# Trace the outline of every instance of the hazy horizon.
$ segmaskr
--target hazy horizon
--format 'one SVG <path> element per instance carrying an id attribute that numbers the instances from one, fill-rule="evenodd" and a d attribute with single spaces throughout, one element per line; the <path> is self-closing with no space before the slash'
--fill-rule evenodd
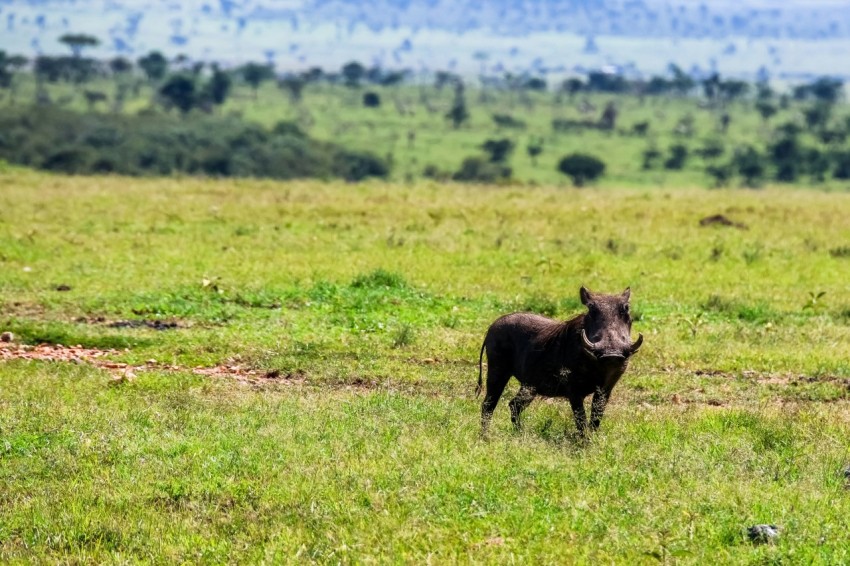
<path id="1" fill-rule="evenodd" d="M 712 71 L 750 78 L 760 72 L 779 80 L 794 80 L 816 75 L 850 76 L 850 9 L 850 1 L 835 0 L 779 2 L 766 0 L 703 2 L 696 0 L 606 0 L 602 1 L 500 0 L 493 2 L 430 0 L 423 2 L 388 0 L 367 3 L 348 0 L 230 0 L 147 3 L 136 0 L 0 0 L 0 49 L 27 54 L 68 52 L 57 40 L 63 33 L 85 33 L 97 36 L 103 43 L 90 53 L 103 57 L 122 55 L 134 58 L 155 48 L 171 55 L 184 54 L 193 59 L 236 64 L 249 60 L 269 61 L 281 72 L 316 66 L 335 68 L 351 60 L 389 68 L 420 70 L 450 69 L 465 74 L 523 72 L 544 75 L 566 74 L 617 64 L 633 74 L 661 73 L 671 62 L 696 74 Z"/>

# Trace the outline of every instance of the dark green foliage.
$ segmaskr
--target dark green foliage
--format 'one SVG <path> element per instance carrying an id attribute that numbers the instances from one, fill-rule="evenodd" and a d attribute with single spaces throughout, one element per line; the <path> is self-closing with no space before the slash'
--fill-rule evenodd
<path id="1" fill-rule="evenodd" d="M 522 129 L 526 129 L 526 123 L 513 117 L 513 116 L 505 114 L 493 114 L 492 119 L 497 126 L 501 128 Z"/>
<path id="2" fill-rule="evenodd" d="M 577 93 L 581 91 L 585 88 L 585 84 L 582 80 L 578 78 L 573 77 L 565 80 L 561 85 L 561 89 L 568 94 L 571 98 Z"/>
<path id="3" fill-rule="evenodd" d="M 725 152 L 725 146 L 722 140 L 718 139 L 709 139 L 704 142 L 703 146 L 693 152 L 705 160 L 715 159 L 722 156 Z"/>
<path id="4" fill-rule="evenodd" d="M 491 162 L 498 163 L 502 163 L 506 161 L 515 148 L 514 142 L 506 138 L 501 139 L 488 139 L 481 147 L 489 156 Z"/>
<path id="5" fill-rule="evenodd" d="M 833 172 L 835 178 L 841 180 L 850 180 L 850 151 L 838 152 L 834 157 L 836 163 L 834 173 Z"/>
<path id="6" fill-rule="evenodd" d="M 608 101 L 599 122 L 600 129 L 607 130 L 613 130 L 616 125 L 616 121 L 618 116 L 618 112 L 614 103 Z"/>
<path id="7" fill-rule="evenodd" d="M 731 165 L 727 164 L 717 165 L 719 164 L 713 164 L 706 167 L 706 171 L 709 176 L 711 176 L 714 181 L 714 186 L 719 188 L 727 185 L 730 181 L 734 173 Z"/>
<path id="8" fill-rule="evenodd" d="M 536 165 L 537 161 L 537 157 L 543 152 L 544 147 L 544 143 L 543 138 L 537 137 L 539 138 L 531 138 L 528 143 L 526 147 L 527 152 L 532 161 L 532 163 Z"/>
<path id="9" fill-rule="evenodd" d="M 103 72 L 99 62 L 90 58 L 61 56 L 55 57 L 42 55 L 37 57 L 35 61 L 34 71 L 39 79 L 52 83 L 64 81 L 78 84 L 89 81 Z"/>
<path id="10" fill-rule="evenodd" d="M 683 168 L 688 155 L 688 150 L 686 146 L 682 144 L 676 144 L 671 147 L 669 157 L 665 160 L 664 167 L 671 170 L 679 170 Z"/>
<path id="11" fill-rule="evenodd" d="M 801 147 L 797 137 L 785 137 L 772 144 L 769 149 L 769 155 L 776 168 L 776 179 L 785 182 L 794 182 L 797 178 L 799 174 L 799 169 L 803 160 Z"/>
<path id="12" fill-rule="evenodd" d="M 261 64 L 252 62 L 244 65 L 238 70 L 245 82 L 249 84 L 253 90 L 256 99 L 257 91 L 262 83 L 275 77 L 272 66 L 267 64 Z"/>
<path id="13" fill-rule="evenodd" d="M 645 170 L 649 170 L 653 168 L 658 160 L 662 157 L 662 153 L 654 146 L 650 146 L 644 151 L 642 155 L 643 159 L 642 168 Z"/>
<path id="14" fill-rule="evenodd" d="M 804 159 L 806 170 L 811 176 L 814 181 L 821 182 L 825 180 L 831 166 L 831 162 L 828 155 L 824 152 L 816 148 L 809 148 L 805 150 Z"/>
<path id="15" fill-rule="evenodd" d="M 226 119 L 200 114 L 189 121 L 176 121 L 168 116 L 149 113 L 144 116 L 81 114 L 49 108 L 6 109 L 0 112 L 0 159 L 27 166 L 73 174 L 108 173 L 136 175 L 202 174 L 220 176 L 253 177 L 284 179 L 315 177 L 322 178 L 336 177 L 354 181 L 370 177 L 385 177 L 389 171 L 388 164 L 371 154 L 348 151 L 329 143 L 311 140 L 294 124 L 280 123 L 271 130 L 235 119 Z"/>
<path id="16" fill-rule="evenodd" d="M 154 82 L 162 80 L 168 72 L 168 62 L 164 55 L 158 51 L 153 51 L 148 54 L 138 59 L 137 64 L 145 73 L 149 81 Z"/>
<path id="17" fill-rule="evenodd" d="M 452 176 L 453 180 L 463 182 L 486 183 L 494 183 L 509 179 L 512 174 L 512 168 L 491 161 L 483 157 L 467 157 L 463 162 L 459 170 Z"/>
<path id="18" fill-rule="evenodd" d="M 843 81 L 830 77 L 822 77 L 809 84 L 797 86 L 793 90 L 794 98 L 798 100 L 808 100 L 813 99 L 826 104 L 835 104 L 843 93 Z"/>
<path id="19" fill-rule="evenodd" d="M 75 57 L 80 57 L 82 50 L 88 47 L 96 47 L 101 43 L 96 37 L 85 34 L 65 34 L 59 38 L 59 42 L 68 46 L 72 51 Z"/>
<path id="20" fill-rule="evenodd" d="M 650 125 L 650 121 L 644 121 L 636 123 L 632 126 L 632 132 L 636 135 L 641 137 L 645 137 L 649 131 Z"/>
<path id="21" fill-rule="evenodd" d="M 607 73 L 594 71 L 589 74 L 586 90 L 599 92 L 612 93 L 622 93 L 627 91 L 629 87 L 628 81 L 623 77 L 618 75 Z"/>
<path id="22" fill-rule="evenodd" d="M 759 113 L 763 120 L 766 122 L 778 112 L 777 106 L 771 102 L 767 100 L 758 100 L 755 105 L 756 109 Z"/>
<path id="23" fill-rule="evenodd" d="M 426 178 L 431 179 L 439 181 L 446 181 L 452 179 L 452 172 L 442 170 L 434 164 L 429 164 L 424 167 L 422 175 Z"/>
<path id="24" fill-rule="evenodd" d="M 176 107 L 181 113 L 185 114 L 192 110 L 198 102 L 196 84 L 193 77 L 186 75 L 174 75 L 160 88 L 159 93 L 167 108 Z"/>
<path id="25" fill-rule="evenodd" d="M 744 179 L 745 184 L 750 187 L 755 187 L 759 185 L 765 174 L 765 166 L 763 156 L 753 146 L 746 146 L 737 150 L 733 158 L 732 164 L 734 168 Z"/>
<path id="26" fill-rule="evenodd" d="M 360 86 L 360 82 L 366 74 L 366 70 L 364 66 L 358 62 L 354 61 L 348 63 L 342 67 L 341 73 L 345 80 L 345 84 L 350 87 L 355 88 Z"/>
<path id="27" fill-rule="evenodd" d="M 133 63 L 129 60 L 123 57 L 117 57 L 109 60 L 109 68 L 112 73 L 116 75 L 125 74 L 130 72 L 133 68 Z"/>
<path id="28" fill-rule="evenodd" d="M 332 171 L 335 176 L 343 178 L 348 181 L 359 181 L 371 177 L 387 177 L 389 173 L 389 168 L 386 162 L 376 156 L 365 152 L 345 151 L 337 153 L 333 162 L 333 166 Z"/>
<path id="29" fill-rule="evenodd" d="M 222 105 L 226 100 L 230 92 L 232 84 L 232 80 L 229 74 L 219 69 L 218 66 L 213 66 L 213 71 L 210 79 L 205 88 L 204 97 L 210 100 L 214 105 Z"/>
<path id="30" fill-rule="evenodd" d="M 547 88 L 547 83 L 545 79 L 537 77 L 534 77 L 525 82 L 524 87 L 530 90 L 537 91 L 545 91 Z"/>
<path id="31" fill-rule="evenodd" d="M 290 99 L 293 103 L 297 103 L 301 101 L 303 97 L 303 90 L 311 79 L 309 77 L 313 75 L 288 75 L 278 81 L 278 86 L 289 94 Z"/>
<path id="32" fill-rule="evenodd" d="M 750 89 L 750 84 L 744 81 L 733 79 L 723 81 L 719 82 L 717 88 L 721 97 L 728 101 L 733 101 L 742 98 L 747 95 Z"/>
<path id="33" fill-rule="evenodd" d="M 363 105 L 368 108 L 378 108 L 381 104 L 381 99 L 378 93 L 370 91 L 363 94 Z"/>
<path id="34" fill-rule="evenodd" d="M 580 187 L 584 185 L 587 181 L 593 181 L 604 173 L 606 164 L 594 156 L 578 153 L 573 153 L 563 158 L 559 163 L 558 170 L 572 179 L 575 186 Z"/>
<path id="35" fill-rule="evenodd" d="M 454 128 L 457 129 L 465 122 L 469 119 L 469 113 L 466 106 L 463 83 L 458 81 L 456 84 L 454 101 L 452 107 L 446 115 L 447 119 L 451 120 Z"/>
<path id="36" fill-rule="evenodd" d="M 826 103 L 821 102 L 803 110 L 803 114 L 806 122 L 807 127 L 811 130 L 815 130 L 824 127 L 830 119 L 832 112 L 832 106 Z"/>
<path id="37" fill-rule="evenodd" d="M 25 57 L 18 55 L 9 56 L 5 51 L 0 50 L 0 88 L 10 88 L 12 85 L 14 73 L 27 64 L 27 60 Z"/>

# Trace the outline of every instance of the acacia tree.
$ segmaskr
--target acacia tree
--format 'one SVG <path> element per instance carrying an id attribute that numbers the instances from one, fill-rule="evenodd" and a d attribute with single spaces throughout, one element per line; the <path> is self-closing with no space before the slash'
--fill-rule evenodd
<path id="1" fill-rule="evenodd" d="M 366 74 L 366 70 L 364 66 L 358 62 L 352 61 L 343 66 L 341 72 L 345 80 L 345 84 L 350 87 L 355 88 L 360 86 L 360 82 Z"/>
<path id="2" fill-rule="evenodd" d="M 457 129 L 465 122 L 469 119 L 469 113 L 466 106 L 463 83 L 459 80 L 457 80 L 455 88 L 455 95 L 453 104 L 446 117 L 451 120 L 454 128 Z"/>
<path id="3" fill-rule="evenodd" d="M 157 82 L 163 79 L 167 73 L 169 64 L 165 56 L 160 51 L 151 51 L 150 53 L 138 59 L 137 64 L 143 71 L 150 82 Z"/>
<path id="4" fill-rule="evenodd" d="M 257 100 L 258 90 L 262 83 L 274 77 L 274 72 L 272 66 L 268 64 L 261 64 L 252 62 L 244 65 L 240 71 L 243 78 L 251 87 L 253 91 L 254 100 Z"/>
<path id="5" fill-rule="evenodd" d="M 594 156 L 578 153 L 573 153 L 563 158 L 560 162 L 558 168 L 560 172 L 570 177 L 576 187 L 583 187 L 587 181 L 591 181 L 597 178 L 603 174 L 606 168 L 604 163 Z"/>
<path id="6" fill-rule="evenodd" d="M 65 34 L 59 38 L 59 42 L 68 46 L 75 57 L 81 57 L 83 49 L 100 45 L 100 40 L 93 36 L 85 34 Z"/>
<path id="7" fill-rule="evenodd" d="M 174 75 L 165 83 L 159 91 L 159 95 L 168 107 L 176 107 L 182 114 L 186 114 L 194 108 L 198 101 L 195 82 L 192 77 L 184 75 Z"/>
<path id="8" fill-rule="evenodd" d="M 208 98 L 211 103 L 215 105 L 222 105 L 226 100 L 231 90 L 232 82 L 230 75 L 219 68 L 215 63 L 212 67 L 212 74 L 205 88 L 205 98 Z"/>

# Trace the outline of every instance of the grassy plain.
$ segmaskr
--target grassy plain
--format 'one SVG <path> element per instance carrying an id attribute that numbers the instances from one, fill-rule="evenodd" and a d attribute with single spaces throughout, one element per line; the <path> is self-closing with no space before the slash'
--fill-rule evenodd
<path id="1" fill-rule="evenodd" d="M 786 108 L 777 104 L 777 114 L 765 122 L 755 109 L 753 100 L 747 99 L 715 107 L 696 97 L 618 95 L 582 92 L 572 97 L 545 92 L 468 88 L 465 95 L 470 119 L 456 130 L 445 117 L 455 96 L 450 85 L 438 90 L 431 84 L 406 84 L 390 87 L 371 85 L 355 88 L 321 82 L 306 85 L 301 101 L 295 102 L 273 82 L 263 83 L 256 96 L 246 85 L 237 82 L 227 102 L 215 112 L 271 127 L 282 120 L 293 121 L 314 138 L 336 142 L 349 149 L 372 151 L 392 164 L 391 180 L 402 182 L 418 181 L 429 164 L 448 174 L 457 171 L 464 158 L 483 154 L 481 147 L 486 140 L 508 138 L 516 145 L 509 162 L 516 183 L 567 186 L 572 182 L 556 169 L 562 157 L 575 151 L 593 154 L 606 162 L 606 172 L 599 184 L 608 187 L 710 187 L 714 182 L 706 172 L 707 165 L 728 162 L 738 147 L 751 145 L 761 150 L 781 137 L 776 131 L 778 125 L 793 123 L 801 127 L 800 143 L 829 152 L 848 150 L 846 140 L 824 145 L 806 130 L 803 112 L 812 104 L 790 101 Z M 52 101 L 59 106 L 85 112 L 84 90 L 100 91 L 113 99 L 117 88 L 115 81 L 101 79 L 83 87 L 60 83 L 47 86 Z M 618 109 L 617 128 L 613 132 L 593 129 L 565 132 L 553 131 L 552 120 L 598 121 L 609 102 Z M 143 83 L 122 108 L 124 112 L 163 111 L 157 101 L 155 89 Z M 681 170 L 666 170 L 662 165 L 674 145 L 684 145 L 690 153 Z M 847 104 L 837 104 L 828 122 L 829 130 L 846 131 L 849 117 Z M 17 104 L 35 100 L 35 87 L 30 77 L 24 76 L 18 89 Z M 800 184 L 814 184 L 823 189 L 846 189 L 847 182 L 832 179 L 818 182 L 802 174 Z M 519 129 L 498 127 L 492 117 L 497 114 L 510 116 L 526 125 Z M 697 153 L 708 144 L 721 144 L 723 155 L 713 158 L 702 158 Z M 364 92 L 378 92 L 382 102 L 380 108 L 365 108 L 362 103 Z M 650 170 L 643 169 L 644 151 L 655 148 L 661 155 Z M 532 140 L 542 140 L 542 154 L 533 161 L 525 149 Z M 727 132 L 720 132 L 719 118 L 725 112 L 732 118 Z M 634 124 L 648 123 L 647 136 L 634 135 Z M 109 112 L 112 102 L 97 104 L 96 112 Z M 0 104 L 9 104 L 12 98 L 7 96 Z"/>
<path id="2" fill-rule="evenodd" d="M 0 174 L 0 324 L 25 341 L 121 349 L 113 358 L 130 363 L 161 362 L 129 383 L 111 384 L 108 372 L 86 365 L 17 361 L 0 364 L 0 560 L 7 561 L 403 562 L 611 562 L 838 563 L 850 561 L 850 491 L 841 470 L 850 460 L 850 283 L 850 194 L 799 189 L 739 190 L 459 186 L 425 182 L 361 184 L 184 179 L 62 178 L 7 167 Z M 497 408 L 491 442 L 478 441 L 478 402 L 473 395 L 480 341 L 490 321 L 503 312 L 526 309 L 564 317 L 579 311 L 579 285 L 610 293 L 631 285 L 638 330 L 647 340 L 613 399 L 600 434 L 587 444 L 576 441 L 564 403 L 537 402 L 529 409 L 524 432 L 511 432 L 505 404 Z M 192 375 L 188 367 L 235 363 L 282 374 L 262 387 Z M 776 545 L 752 546 L 743 531 L 754 523 L 779 523 L 784 532 Z M 177 321 L 179 328 L 165 331 L 109 326 L 127 320 Z M 719 212 L 748 228 L 699 227 L 699 219 Z"/>

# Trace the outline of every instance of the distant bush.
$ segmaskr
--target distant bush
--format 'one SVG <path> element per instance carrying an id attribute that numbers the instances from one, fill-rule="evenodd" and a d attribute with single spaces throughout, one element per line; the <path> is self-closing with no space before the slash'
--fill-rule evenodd
<path id="1" fill-rule="evenodd" d="M 709 139 L 704 142 L 703 146 L 695 150 L 694 153 L 705 160 L 720 158 L 725 152 L 725 146 L 722 140 L 716 139 Z"/>
<path id="2" fill-rule="evenodd" d="M 363 103 L 364 107 L 373 108 L 380 107 L 381 103 L 380 95 L 372 91 L 364 93 L 363 98 Z"/>
<path id="3" fill-rule="evenodd" d="M 491 161 L 484 157 L 475 156 L 466 158 L 463 162 L 459 170 L 452 176 L 453 180 L 463 182 L 491 183 L 495 183 L 509 179 L 512 174 L 512 168 Z"/>
<path id="4" fill-rule="evenodd" d="M 575 186 L 580 187 L 584 185 L 587 181 L 593 181 L 604 173 L 605 167 L 605 163 L 593 156 L 579 153 L 573 153 L 563 158 L 560 162 L 558 167 L 559 171 L 568 176 L 572 179 Z"/>
<path id="5" fill-rule="evenodd" d="M 515 148 L 514 142 L 509 139 L 505 138 L 503 139 L 488 139 L 481 147 L 489 156 L 491 162 L 498 163 L 502 163 L 506 161 Z"/>
<path id="6" fill-rule="evenodd" d="M 650 127 L 650 121 L 644 121 L 633 124 L 632 129 L 633 134 L 644 138 L 647 134 Z"/>
<path id="7" fill-rule="evenodd" d="M 737 150 L 733 158 L 732 164 L 734 168 L 744 179 L 745 184 L 749 187 L 757 187 L 761 182 L 765 173 L 764 157 L 753 146 L 746 146 Z"/>
<path id="8" fill-rule="evenodd" d="M 493 114 L 492 118 L 494 122 L 498 127 L 516 129 L 526 129 L 526 122 L 517 119 L 510 115 L 504 114 Z"/>
<path id="9" fill-rule="evenodd" d="M 684 166 L 686 160 L 688 156 L 688 148 L 682 144 L 676 144 L 671 147 L 669 157 L 665 160 L 664 167 L 670 170 L 681 170 Z"/>
<path id="10" fill-rule="evenodd" d="M 706 171 L 709 176 L 711 176 L 714 181 L 714 186 L 717 188 L 725 186 L 730 182 L 734 172 L 732 166 L 727 164 L 723 165 L 713 165 L 706 166 Z"/>
<path id="11" fill-rule="evenodd" d="M 314 177 L 325 178 L 336 177 L 354 181 L 369 177 L 385 177 L 389 172 L 389 164 L 372 154 L 347 150 L 330 143 L 312 140 L 293 124 L 282 121 L 271 130 L 233 118 L 198 115 L 189 120 L 178 120 L 153 112 L 140 116 L 96 114 L 80 114 L 54 108 L 22 109 L 11 108 L 0 111 L 0 158 L 12 163 L 71 174 L 111 173 L 127 175 L 167 175 L 176 173 L 285 179 Z"/>

